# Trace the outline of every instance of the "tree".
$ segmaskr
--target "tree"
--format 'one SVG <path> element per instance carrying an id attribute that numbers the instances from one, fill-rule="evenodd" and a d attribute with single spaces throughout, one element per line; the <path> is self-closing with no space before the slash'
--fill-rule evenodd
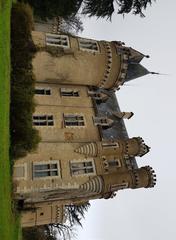
<path id="1" fill-rule="evenodd" d="M 136 15 L 137 14 L 138 14 L 142 17 L 144 17 L 145 16 L 143 12 L 147 7 L 147 6 L 152 4 L 152 0 L 84 0 L 84 4 L 83 11 L 84 14 L 88 14 L 91 18 L 91 16 L 95 16 L 105 18 L 103 17 L 109 18 L 111 19 L 113 12 L 114 14 L 115 8 L 114 6 L 117 5 L 118 9 L 117 13 L 120 14 L 126 14 L 132 12 Z"/>
<path id="2" fill-rule="evenodd" d="M 66 221 L 65 223 L 61 223 L 45 225 L 36 227 L 28 228 L 24 228 L 23 231 L 23 240 L 38 240 L 42 239 L 43 240 L 68 240 L 73 239 L 71 238 L 75 236 L 74 225 L 78 225 L 82 226 L 81 221 L 81 219 L 85 217 L 85 212 L 89 210 L 90 204 L 89 202 L 86 202 L 75 205 L 73 204 L 65 206 L 65 213 Z"/>
<path id="3" fill-rule="evenodd" d="M 35 240 L 57 240 L 57 232 L 53 230 L 52 232 L 49 226 L 50 225 L 44 225 L 42 226 L 26 228 L 23 229 L 22 234 L 23 240 L 32 240 L 30 239 Z"/>
<path id="4" fill-rule="evenodd" d="M 76 14 L 79 10 L 83 1 L 84 0 L 19 0 L 25 2 L 26 2 L 30 4 L 34 10 L 34 15 L 36 15 L 40 17 L 42 19 L 50 18 L 50 19 L 57 16 L 66 17 L 73 15 L 71 14 Z"/>
<path id="5" fill-rule="evenodd" d="M 55 224 L 51 224 L 50 227 L 50 231 L 51 233 L 56 231 L 62 240 L 68 240 L 75 236 L 74 227 L 76 225 L 80 225 L 82 228 L 81 219 L 85 217 L 85 212 L 89 210 L 90 204 L 89 202 L 85 202 L 75 205 L 76 204 L 66 205 L 65 207 L 65 211 L 66 223 L 64 224 L 59 224 L 61 223 Z"/>
<path id="6" fill-rule="evenodd" d="M 83 30 L 83 24 L 80 17 L 77 15 L 73 15 L 73 14 L 70 16 L 66 17 L 62 19 L 62 28 L 65 33 L 69 33 L 73 34 L 75 33 L 82 32 Z"/>
<path id="7" fill-rule="evenodd" d="M 75 205 L 74 204 L 65 206 L 66 216 L 69 222 L 70 227 L 71 226 L 75 226 L 73 225 L 77 224 L 79 225 L 82 226 L 81 221 L 81 219 L 85 217 L 85 212 L 88 211 L 89 207 L 90 207 L 90 203 L 88 202 L 86 202 L 81 204 Z"/>
<path id="8" fill-rule="evenodd" d="M 88 14 L 89 17 L 93 16 L 111 19 L 112 15 L 113 14 L 115 10 L 115 6 L 117 6 L 118 10 L 117 11 L 118 14 L 126 14 L 132 12 L 133 14 L 137 14 L 141 16 L 141 17 L 145 17 L 144 16 L 143 10 L 145 10 L 149 4 L 150 6 L 154 0 L 20 0 L 18 1 L 23 1 L 28 3 L 32 6 L 34 10 L 34 14 L 38 16 L 43 19 L 57 17 L 55 16 L 60 16 L 66 18 L 66 17 L 76 15 L 81 8 L 82 8 L 82 13 L 84 14 Z"/>

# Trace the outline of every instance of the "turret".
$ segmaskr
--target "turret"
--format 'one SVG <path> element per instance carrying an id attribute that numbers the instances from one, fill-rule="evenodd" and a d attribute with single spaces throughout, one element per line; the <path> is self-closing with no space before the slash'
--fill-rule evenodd
<path id="1" fill-rule="evenodd" d="M 106 192 L 111 192 L 119 190 L 125 188 L 133 188 L 131 189 L 138 188 L 150 188 L 155 186 L 156 182 L 156 176 L 153 169 L 149 166 L 145 166 L 135 170 L 131 170 L 117 173 L 113 173 L 105 175 L 102 175 L 103 180 L 105 185 L 104 190 Z"/>
<path id="2" fill-rule="evenodd" d="M 145 144 L 143 139 L 139 137 L 137 137 L 135 138 L 129 139 L 125 142 L 126 146 L 126 152 L 129 157 L 133 157 L 138 156 L 142 157 L 144 155 L 149 152 L 150 148 Z"/>
<path id="3" fill-rule="evenodd" d="M 33 60 L 33 69 L 37 82 L 45 82 L 49 81 L 54 83 L 80 85 L 92 86 L 107 89 L 116 89 L 126 81 L 130 80 L 136 77 L 142 76 L 148 73 L 139 63 L 145 55 L 133 49 L 123 46 L 121 42 L 116 42 L 98 41 L 91 39 L 70 36 L 61 34 L 33 31 L 32 35 L 34 43 L 38 50 Z"/>
<path id="4" fill-rule="evenodd" d="M 156 176 L 153 169 L 149 166 L 145 166 L 135 170 L 128 170 L 116 173 L 104 174 L 105 175 L 96 176 L 80 186 L 80 189 L 84 191 L 89 192 L 93 194 L 101 194 L 107 198 L 107 195 L 112 196 L 112 193 L 119 190 L 127 188 L 133 188 L 131 189 L 140 188 L 151 188 L 155 186 L 156 182 Z"/>
<path id="5" fill-rule="evenodd" d="M 140 157 L 144 155 L 148 152 L 150 148 L 145 144 L 142 138 L 138 137 L 129 139 L 125 140 L 109 141 L 97 142 L 87 143 L 83 145 L 82 145 L 78 148 L 75 149 L 75 152 L 88 156 L 94 156 L 92 157 L 100 156 L 104 156 L 113 155 L 119 157 L 127 156 L 130 157 L 140 156 Z"/>

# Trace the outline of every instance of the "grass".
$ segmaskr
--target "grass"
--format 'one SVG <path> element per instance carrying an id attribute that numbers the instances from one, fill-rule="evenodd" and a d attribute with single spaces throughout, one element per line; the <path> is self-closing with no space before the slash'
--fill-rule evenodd
<path id="1" fill-rule="evenodd" d="M 19 239 L 20 231 L 19 225 L 20 221 L 19 218 L 15 217 L 12 210 L 13 206 L 12 207 L 11 192 L 12 188 L 11 179 L 10 163 L 9 156 L 9 116 L 10 94 L 10 20 L 11 0 L 0 0 L 0 239 L 5 240 L 15 240 Z"/>

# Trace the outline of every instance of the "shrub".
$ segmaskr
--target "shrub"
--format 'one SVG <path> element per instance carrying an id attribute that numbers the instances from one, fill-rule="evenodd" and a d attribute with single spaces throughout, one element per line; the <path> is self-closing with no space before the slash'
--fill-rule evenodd
<path id="1" fill-rule="evenodd" d="M 33 27 L 32 13 L 31 8 L 27 5 L 18 3 L 13 5 L 11 17 L 11 67 L 12 65 L 11 74 L 11 95 L 10 118 L 11 146 L 10 150 L 12 158 L 24 157 L 27 153 L 36 149 L 38 144 L 40 140 L 37 130 L 33 128 L 32 123 L 32 115 L 35 108 L 35 104 L 33 99 L 34 95 L 34 89 L 35 79 L 32 72 L 32 66 L 31 62 L 34 55 L 36 51 L 35 45 L 33 43 L 31 35 L 31 31 Z"/>

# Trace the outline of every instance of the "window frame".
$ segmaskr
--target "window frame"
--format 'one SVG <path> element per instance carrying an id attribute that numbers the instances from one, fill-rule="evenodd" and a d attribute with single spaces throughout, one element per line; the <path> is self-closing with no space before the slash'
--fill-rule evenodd
<path id="1" fill-rule="evenodd" d="M 51 91 L 51 89 L 49 88 L 42 88 L 38 87 L 40 88 L 36 87 L 34 92 L 36 96 L 37 95 L 44 96 L 48 96 L 52 94 Z M 43 93 L 37 93 L 37 91 L 43 91 Z"/>
<path id="2" fill-rule="evenodd" d="M 95 126 L 110 127 L 111 125 L 110 121 L 109 123 L 109 118 L 107 117 L 95 117 L 94 115 L 93 120 Z"/>
<path id="3" fill-rule="evenodd" d="M 127 182 L 121 182 L 123 183 L 115 184 L 111 185 L 111 191 L 114 191 L 121 190 L 129 188 L 129 183 Z"/>
<path id="4" fill-rule="evenodd" d="M 70 46 L 69 37 L 66 35 L 58 34 L 50 33 L 46 33 L 45 36 L 45 41 L 47 46 L 61 47 L 66 48 L 70 48 Z M 64 40 L 66 43 L 66 45 L 63 44 Z M 61 44 L 58 43 L 60 40 Z M 48 40 L 49 38 L 50 40 L 50 41 Z M 52 41 L 53 39 L 53 43 Z"/>
<path id="5" fill-rule="evenodd" d="M 54 125 L 54 118 L 52 114 L 47 114 L 49 115 L 45 114 L 33 114 L 32 119 L 33 126 L 38 127 L 53 127 Z M 41 124 L 44 123 L 45 123 L 46 121 L 46 124 Z M 38 116 L 38 120 L 37 118 Z M 42 118 L 44 119 L 41 119 Z M 50 118 L 52 119 L 49 119 Z M 39 124 L 36 124 L 37 123 Z"/>
<path id="6" fill-rule="evenodd" d="M 83 114 L 79 114 L 75 113 L 76 114 L 70 113 L 65 113 L 67 114 L 63 114 L 63 119 L 64 127 L 67 128 L 81 128 L 85 127 L 85 118 Z M 69 125 L 70 124 L 67 123 L 74 123 Z M 70 120 L 69 118 L 70 116 Z"/>
<path id="7" fill-rule="evenodd" d="M 61 172 L 60 161 L 58 160 L 51 160 L 53 161 L 41 162 L 33 162 L 32 167 L 32 179 L 36 180 L 39 179 L 46 179 L 61 178 Z M 49 167 L 45 169 L 35 169 L 36 166 L 45 166 L 43 165 L 48 165 Z M 35 173 L 43 173 L 41 172 L 46 173 L 50 174 L 46 176 L 35 176 Z M 51 165 L 57 165 L 57 167 L 55 168 L 51 168 Z M 53 172 L 57 172 L 57 175 L 52 175 Z"/>
<path id="8" fill-rule="evenodd" d="M 61 97 L 69 97 L 67 98 L 71 97 L 75 98 L 80 97 L 80 91 L 76 89 L 68 88 L 60 88 L 60 93 Z"/>
<path id="9" fill-rule="evenodd" d="M 114 148 L 119 148 L 119 144 L 116 142 L 109 143 L 104 142 L 103 141 L 102 146 L 103 149 Z"/>
<path id="10" fill-rule="evenodd" d="M 95 40 L 90 39 L 78 38 L 78 42 L 79 48 L 80 50 L 94 53 L 100 53 L 100 48 L 98 42 Z M 89 45 L 87 44 L 92 44 L 92 47 L 95 43 L 96 49 L 94 49 L 83 47 L 87 45 L 86 44 Z"/>
<path id="11" fill-rule="evenodd" d="M 122 167 L 122 165 L 120 159 L 119 159 L 115 157 L 111 156 L 105 157 L 107 156 L 102 156 L 103 166 L 104 170 L 109 172 L 116 171 L 117 169 Z M 110 162 L 114 162 L 114 163 L 116 162 L 117 164 L 110 164 Z"/>
<path id="12" fill-rule="evenodd" d="M 96 171 L 94 159 L 90 158 L 87 159 L 73 160 L 70 161 L 70 173 L 72 177 L 75 177 L 92 176 L 96 175 Z M 73 164 L 78 165 L 77 168 L 73 169 Z M 91 163 L 91 166 L 86 166 L 86 163 Z M 92 169 L 92 172 L 85 172 L 88 171 L 90 169 Z M 79 164 L 83 164 L 83 166 L 79 166 Z M 75 169 L 76 171 L 74 174 Z M 80 170 L 80 174 L 79 172 Z"/>
<path id="13" fill-rule="evenodd" d="M 27 163 L 22 163 L 24 164 L 15 164 L 14 167 L 14 171 L 13 169 L 14 176 L 13 174 L 14 179 L 21 180 L 26 180 L 27 178 Z M 23 168 L 23 171 L 24 175 L 22 176 L 15 176 L 15 169 L 19 169 L 17 168 Z"/>
<path id="14" fill-rule="evenodd" d="M 115 169 L 121 167 L 121 163 L 119 159 L 115 158 L 111 158 L 113 159 L 107 159 L 108 164 L 108 168 L 111 169 Z M 109 164 L 111 163 L 118 163 L 116 164 Z"/>

